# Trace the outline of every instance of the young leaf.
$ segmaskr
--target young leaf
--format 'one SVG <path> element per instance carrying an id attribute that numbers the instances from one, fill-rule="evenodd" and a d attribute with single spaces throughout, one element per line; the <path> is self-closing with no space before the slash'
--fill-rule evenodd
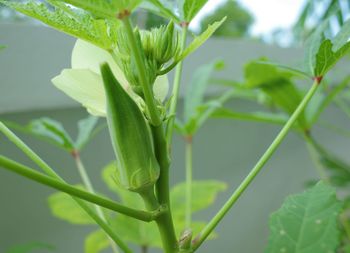
<path id="1" fill-rule="evenodd" d="M 108 31 L 108 26 L 104 20 L 96 20 L 86 13 L 79 13 L 67 6 L 65 10 L 58 8 L 49 8 L 46 4 L 37 2 L 33 0 L 24 3 L 12 1 L 0 0 L 1 3 L 23 14 L 34 18 L 43 22 L 53 28 L 73 36 L 90 42 L 104 49 L 110 49 L 112 45 L 111 39 L 109 38 Z M 69 9 L 70 13 L 66 13 L 66 9 Z M 116 20 L 113 24 L 117 22 Z"/>
<path id="2" fill-rule="evenodd" d="M 226 17 L 225 17 L 220 21 L 218 21 L 208 26 L 208 27 L 203 33 L 196 37 L 195 38 L 181 54 L 177 57 L 175 61 L 177 62 L 181 61 L 189 55 L 198 49 L 205 41 L 209 39 L 214 32 L 221 26 L 226 19 Z"/>
<path id="3" fill-rule="evenodd" d="M 85 242 L 85 253 L 98 253 L 105 249 L 109 247 L 109 240 L 106 234 L 103 230 L 98 230 L 91 233 L 86 237 Z"/>
<path id="4" fill-rule="evenodd" d="M 91 138 L 96 126 L 98 122 L 98 118 L 93 116 L 90 116 L 86 118 L 79 121 L 78 124 L 78 136 L 76 141 L 75 142 L 75 146 L 77 150 L 81 150 Z"/>
<path id="5" fill-rule="evenodd" d="M 4 45 L 0 45 L 0 51 L 6 48 L 6 46 Z"/>
<path id="6" fill-rule="evenodd" d="M 316 55 L 316 62 L 314 70 L 314 76 L 317 77 L 321 77 L 325 75 L 345 54 L 349 51 L 350 46 L 350 42 L 346 43 L 336 51 L 333 51 L 333 46 L 334 46 L 330 40 L 326 40 L 324 41 L 323 41 Z"/>
<path id="7" fill-rule="evenodd" d="M 185 21 L 190 22 L 203 7 L 207 2 L 209 0 L 184 0 L 183 6 L 182 8 L 184 19 Z"/>
<path id="8" fill-rule="evenodd" d="M 193 117 L 196 113 L 196 108 L 202 103 L 204 98 L 205 92 L 209 83 L 210 78 L 218 62 L 211 62 L 213 63 L 206 64 L 200 67 L 195 71 L 189 84 L 186 90 L 184 101 L 184 120 L 185 122 L 189 121 L 191 117 Z"/>
<path id="9" fill-rule="evenodd" d="M 58 218 L 69 222 L 69 223 L 82 225 L 91 224 L 95 224 L 95 223 L 84 211 L 68 194 L 60 192 L 57 192 L 48 197 L 48 202 L 49 206 L 53 215 L 54 216 Z"/>
<path id="10" fill-rule="evenodd" d="M 218 194 L 223 191 L 226 190 L 227 186 L 225 183 L 219 181 L 211 180 L 203 181 L 193 181 L 192 186 L 192 194 L 197 197 L 192 199 L 191 205 L 191 209 L 193 213 L 207 208 L 213 204 Z M 172 209 L 174 217 L 183 218 L 185 217 L 185 200 L 186 198 L 185 193 L 186 183 L 180 183 L 171 189 L 170 197 L 173 210 Z"/>
<path id="11" fill-rule="evenodd" d="M 324 38 L 323 34 L 328 25 L 328 19 L 324 21 L 318 26 L 318 27 L 305 42 L 304 66 L 305 71 L 310 74 L 314 76 L 314 67 L 316 63 L 316 55 Z"/>
<path id="12" fill-rule="evenodd" d="M 285 116 L 287 115 L 273 113 L 265 112 L 238 112 L 222 107 L 220 107 L 215 110 L 211 115 L 211 117 L 216 118 L 223 118 L 239 120 L 248 121 L 252 121 L 269 123 L 278 124 L 285 124 L 288 119 L 289 118 Z"/>
<path id="13" fill-rule="evenodd" d="M 32 133 L 45 139 L 61 148 L 62 148 L 68 151 L 71 151 L 75 149 L 75 145 L 71 138 L 64 128 L 61 123 L 56 121 L 49 118 L 43 118 L 31 121 L 28 127 Z"/>
<path id="14" fill-rule="evenodd" d="M 269 224 L 271 233 L 269 239 L 268 246 L 265 253 L 279 253 L 283 252 L 294 253 L 324 253 L 335 252 L 339 242 L 339 234 L 337 222 L 339 213 L 342 207 L 341 201 L 337 201 L 335 189 L 321 181 L 317 185 L 301 194 L 289 196 L 284 202 L 281 208 L 271 215 Z"/>
<path id="15" fill-rule="evenodd" d="M 53 252 L 54 250 L 56 248 L 48 244 L 39 242 L 30 242 L 28 243 L 14 246 L 4 252 L 7 253 L 31 253 L 35 251 L 33 250 L 48 250 L 46 251 Z"/>

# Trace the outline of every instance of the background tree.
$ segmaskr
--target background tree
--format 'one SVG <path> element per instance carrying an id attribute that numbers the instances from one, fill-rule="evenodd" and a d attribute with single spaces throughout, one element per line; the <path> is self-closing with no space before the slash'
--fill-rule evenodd
<path id="1" fill-rule="evenodd" d="M 207 26 L 215 21 L 220 20 L 223 16 L 227 16 L 227 20 L 225 22 L 214 34 L 214 36 L 229 37 L 239 37 L 246 36 L 249 32 L 249 30 L 254 20 L 250 13 L 245 9 L 241 5 L 235 1 L 231 0 L 228 0 L 222 4 L 218 5 L 214 11 L 203 18 L 200 23 L 200 28 L 199 33 L 203 32 L 207 27 Z"/>

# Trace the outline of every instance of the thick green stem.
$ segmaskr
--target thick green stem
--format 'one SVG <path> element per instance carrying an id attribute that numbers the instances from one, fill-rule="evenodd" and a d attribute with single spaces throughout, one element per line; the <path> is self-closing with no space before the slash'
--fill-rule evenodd
<path id="1" fill-rule="evenodd" d="M 165 253 L 173 253 L 177 251 L 177 241 L 171 213 L 169 191 L 169 167 L 170 163 L 168 155 L 166 141 L 164 137 L 163 125 L 158 112 L 153 95 L 152 87 L 147 78 L 142 48 L 138 45 L 128 16 L 122 19 L 122 20 L 128 36 L 129 41 L 133 54 L 140 80 L 141 80 L 147 106 L 150 116 L 151 125 L 154 141 L 155 151 L 160 167 L 160 176 L 156 185 L 158 201 L 166 209 L 157 217 L 156 221 L 162 240 Z"/>
<path id="2" fill-rule="evenodd" d="M 93 194 L 95 194 L 95 192 L 93 186 L 85 168 L 85 167 L 80 157 L 80 153 L 77 151 L 73 151 L 72 154 L 74 159 L 79 173 L 84 185 L 89 192 Z M 105 223 L 107 220 L 100 206 L 96 205 L 94 205 L 97 214 Z M 118 250 L 112 238 L 108 237 L 109 241 L 110 241 L 110 245 L 114 253 L 118 253 Z"/>
<path id="3" fill-rule="evenodd" d="M 190 137 L 186 137 L 186 203 L 185 218 L 185 222 L 186 228 L 190 228 L 191 226 L 191 219 L 192 209 L 191 205 L 192 201 L 192 175 L 193 171 L 192 158 L 192 136 L 188 136 Z"/>
<path id="4" fill-rule="evenodd" d="M 146 104 L 150 115 L 151 124 L 155 126 L 161 125 L 162 121 L 159 116 L 159 115 L 153 94 L 152 84 L 150 84 L 147 77 L 142 49 L 139 47 L 135 37 L 129 17 L 122 18 L 122 20 L 127 33 L 129 42 L 131 47 L 136 66 L 142 86 Z"/>
<path id="5" fill-rule="evenodd" d="M 170 195 L 169 191 L 170 187 L 169 182 L 169 170 L 170 162 L 169 155 L 167 149 L 167 145 L 164 134 L 163 126 L 156 127 L 152 127 L 152 132 L 154 140 L 155 150 L 156 156 L 160 166 L 161 170 L 160 176 L 157 182 L 156 186 L 156 190 L 158 201 L 161 206 L 165 206 L 166 210 L 163 214 L 158 217 L 156 221 L 162 236 L 163 244 L 168 248 L 164 248 L 165 252 L 176 252 L 178 248 L 178 245 L 176 237 L 175 230 L 172 218 L 170 200 Z"/>
<path id="6" fill-rule="evenodd" d="M 170 148 L 172 140 L 173 135 L 174 123 L 176 115 L 177 108 L 177 104 L 179 97 L 181 79 L 182 75 L 183 65 L 183 61 L 180 61 L 177 66 L 174 79 L 172 94 L 170 107 L 169 112 L 170 117 L 166 128 L 166 139 L 168 144 L 168 148 Z M 188 26 L 184 25 L 182 29 L 182 43 L 181 48 L 184 49 L 186 45 Z"/>
<path id="7" fill-rule="evenodd" d="M 48 164 L 44 161 L 30 148 L 9 129 L 0 121 L 0 131 L 12 142 L 20 149 L 33 161 L 48 175 L 59 180 L 64 183 L 65 182 Z M 72 197 L 75 202 L 98 224 L 101 228 L 119 247 L 123 252 L 128 253 L 132 252 L 130 248 L 127 245 L 111 228 L 108 223 L 104 221 L 82 200 L 78 198 Z"/>
<path id="8" fill-rule="evenodd" d="M 262 156 L 258 161 L 251 171 L 234 192 L 225 204 L 207 225 L 200 234 L 200 236 L 193 242 L 193 247 L 194 252 L 202 244 L 228 212 L 251 183 L 274 153 L 288 133 L 298 119 L 298 118 L 305 108 L 315 93 L 319 85 L 319 81 L 315 81 L 312 86 L 303 99 L 292 115 L 271 144 Z"/>
<path id="9" fill-rule="evenodd" d="M 154 212 L 147 212 L 127 207 L 111 200 L 91 193 L 81 189 L 62 182 L 61 181 L 48 176 L 42 174 L 28 167 L 14 161 L 3 156 L 0 156 L 0 166 L 8 170 L 16 173 L 27 178 L 42 184 L 61 191 L 67 193 L 71 195 L 106 208 L 119 213 L 144 221 L 148 222 L 153 220 L 159 215 L 158 212 L 161 213 L 161 209 Z"/>

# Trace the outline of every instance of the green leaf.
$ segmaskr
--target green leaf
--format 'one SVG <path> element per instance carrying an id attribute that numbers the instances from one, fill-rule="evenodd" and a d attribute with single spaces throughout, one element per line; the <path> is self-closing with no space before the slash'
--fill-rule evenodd
<path id="1" fill-rule="evenodd" d="M 196 37 L 195 38 L 183 52 L 176 58 L 176 62 L 182 61 L 182 60 L 195 51 L 207 40 L 211 37 L 214 32 L 221 26 L 226 19 L 226 17 L 225 17 L 220 21 L 214 22 L 213 24 L 208 26 L 208 27 L 203 33 Z"/>
<path id="2" fill-rule="evenodd" d="M 160 0 L 146 0 L 148 1 L 144 1 L 140 4 L 140 8 L 143 8 L 157 15 L 165 18 L 174 20 L 175 22 L 180 23 L 180 21 L 179 17 L 174 14 L 172 10 L 174 7 L 172 3 L 171 5 L 168 1 Z"/>
<path id="3" fill-rule="evenodd" d="M 85 253 L 98 253 L 105 249 L 109 247 L 109 240 L 108 238 L 103 230 L 98 230 L 91 233 L 86 237 L 85 242 Z"/>
<path id="4" fill-rule="evenodd" d="M 316 55 L 316 62 L 314 70 L 314 76 L 318 77 L 322 77 L 349 51 L 350 46 L 350 42 L 349 42 L 345 44 L 339 49 L 335 51 L 333 51 L 333 45 L 331 41 L 330 40 L 326 40 L 324 41 L 323 41 Z"/>
<path id="5" fill-rule="evenodd" d="M 289 118 L 285 116 L 287 115 L 273 113 L 265 112 L 237 112 L 223 107 L 219 107 L 221 108 L 217 108 L 212 114 L 211 117 L 216 118 L 223 118 L 239 120 L 248 121 L 252 121 L 269 123 L 278 124 L 285 124 L 288 119 Z"/>
<path id="6" fill-rule="evenodd" d="M 6 46 L 4 45 L 0 45 L 0 51 L 6 48 Z"/>
<path id="7" fill-rule="evenodd" d="M 91 224 L 95 224 L 95 223 L 83 210 L 73 199 L 70 195 L 61 192 L 57 192 L 48 197 L 48 202 L 49 206 L 53 215 L 54 216 L 61 219 L 69 222 L 69 223 L 82 225 Z M 84 188 L 81 185 L 80 188 Z"/>
<path id="8" fill-rule="evenodd" d="M 147 223 L 133 219 L 124 215 L 118 215 L 115 221 L 111 222 L 113 227 L 117 234 L 121 236 L 123 240 L 129 242 L 139 245 L 145 245 L 153 247 L 161 248 L 162 244 L 157 227 L 155 223 Z"/>
<path id="9" fill-rule="evenodd" d="M 86 13 L 79 12 L 67 6 L 63 9 L 55 7 L 56 8 L 49 8 L 48 5 L 31 0 L 25 3 L 10 1 L 0 0 L 0 2 L 13 9 L 23 14 L 34 18 L 43 22 L 51 27 L 75 37 L 85 40 L 105 49 L 110 49 L 112 46 L 112 42 L 108 34 L 109 27 L 105 20 L 97 20 L 88 14 Z M 118 21 L 109 20 L 108 22 L 114 25 L 116 25 Z"/>
<path id="10" fill-rule="evenodd" d="M 291 115 L 295 110 L 301 101 L 302 97 L 299 91 L 291 80 L 291 78 L 295 75 L 287 71 L 279 70 L 276 66 L 263 64 L 259 61 L 253 61 L 245 65 L 245 74 L 246 82 L 245 86 L 248 88 L 259 88 L 268 96 L 269 96 L 273 103 L 281 109 Z M 305 127 L 307 126 L 304 113 L 298 119 L 301 126 Z"/>
<path id="11" fill-rule="evenodd" d="M 316 150 L 319 156 L 320 161 L 323 166 L 327 171 L 330 182 L 334 185 L 338 187 L 345 187 L 349 185 L 350 183 L 350 165 L 341 159 L 337 157 L 332 154 L 317 142 L 313 139 L 311 139 L 312 141 L 313 146 Z"/>
<path id="12" fill-rule="evenodd" d="M 304 62 L 304 68 L 307 73 L 314 76 L 314 68 L 316 64 L 316 55 L 319 50 L 321 44 L 324 39 L 324 35 L 323 34 L 328 25 L 328 19 L 321 23 L 315 31 L 315 32 L 311 34 L 306 41 L 305 44 L 304 49 L 305 47 L 304 59 L 303 64 Z"/>
<path id="13" fill-rule="evenodd" d="M 92 13 L 100 17 L 115 18 L 118 14 L 118 13 L 122 11 L 127 10 L 130 12 L 142 1 L 140 0 L 112 0 L 108 1 L 94 0 L 58 0 L 66 3 L 71 4 L 79 8 L 83 9 Z"/>
<path id="14" fill-rule="evenodd" d="M 205 209 L 213 204 L 218 194 L 223 191 L 226 190 L 227 186 L 225 183 L 219 181 L 211 180 L 204 180 L 200 181 L 192 181 L 192 193 L 195 198 L 192 198 L 191 207 L 193 213 Z M 185 203 L 186 195 L 185 197 L 186 189 L 186 183 L 184 182 L 177 185 L 171 189 L 170 197 L 173 215 L 175 217 L 178 219 L 183 219 L 185 216 Z"/>
<path id="15" fill-rule="evenodd" d="M 193 75 L 191 81 L 188 85 L 185 96 L 184 101 L 184 121 L 187 122 L 196 114 L 196 108 L 202 104 L 206 90 L 210 82 L 209 83 L 210 78 L 218 63 L 217 61 L 211 63 L 203 65 L 196 70 Z"/>
<path id="16" fill-rule="evenodd" d="M 287 72 L 290 72 L 292 75 L 309 78 L 313 78 L 309 74 L 301 70 L 291 67 L 281 64 L 273 62 L 267 61 L 255 61 L 260 64 L 264 64 L 274 66 Z"/>
<path id="17" fill-rule="evenodd" d="M 49 251 L 52 252 L 54 251 L 55 247 L 52 246 L 48 244 L 39 242 L 30 242 L 23 244 L 14 246 L 4 252 L 7 253 L 33 253 L 35 249 L 35 253 L 36 252 L 39 250 L 46 250 L 45 252 Z"/>
<path id="18" fill-rule="evenodd" d="M 32 133 L 58 146 L 59 147 L 64 149 L 68 151 L 71 151 L 75 149 L 75 145 L 71 138 L 64 128 L 61 123 L 52 119 L 48 118 L 42 118 L 35 120 L 31 121 L 28 127 Z"/>
<path id="19" fill-rule="evenodd" d="M 337 51 L 345 45 L 348 41 L 350 37 L 350 19 L 343 24 L 343 25 L 341 29 L 334 38 L 333 41 L 333 51 Z"/>
<path id="20" fill-rule="evenodd" d="M 190 22 L 203 7 L 208 1 L 209 0 L 184 0 L 183 7 L 182 6 L 183 12 L 184 20 L 188 22 Z"/>
<path id="21" fill-rule="evenodd" d="M 321 182 L 312 188 L 300 194 L 289 196 L 284 202 L 281 208 L 270 216 L 270 234 L 268 246 L 265 253 L 279 253 L 283 252 L 290 253 L 324 253 L 335 252 L 339 242 L 339 234 L 337 222 L 339 213 L 342 207 L 341 202 L 337 200 L 335 190 L 330 186 Z"/>
<path id="22" fill-rule="evenodd" d="M 79 121 L 78 124 L 78 136 L 76 141 L 75 142 L 75 146 L 77 150 L 81 150 L 87 143 L 91 138 L 98 122 L 98 117 L 90 116 L 86 118 Z"/>

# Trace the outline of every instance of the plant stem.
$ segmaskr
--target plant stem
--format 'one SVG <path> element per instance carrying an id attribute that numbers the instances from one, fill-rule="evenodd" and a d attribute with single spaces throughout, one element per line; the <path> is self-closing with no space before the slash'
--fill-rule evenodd
<path id="1" fill-rule="evenodd" d="M 228 212 L 251 183 L 274 153 L 295 123 L 300 115 L 304 110 L 308 103 L 316 92 L 319 85 L 319 81 L 314 81 L 312 86 L 298 106 L 287 122 L 284 126 L 271 144 L 262 156 L 258 161 L 251 171 L 234 192 L 229 199 L 202 231 L 199 238 L 194 240 L 193 247 L 194 252 L 202 244 Z"/>
<path id="2" fill-rule="evenodd" d="M 161 169 L 161 173 L 156 185 L 156 191 L 159 204 L 166 207 L 166 211 L 157 218 L 157 224 L 160 230 L 162 230 L 161 234 L 163 243 L 166 247 L 164 249 L 166 253 L 177 252 L 178 246 L 171 212 L 170 195 L 169 188 L 170 190 L 169 179 L 169 171 L 170 161 L 168 153 L 167 145 L 164 133 L 163 126 L 156 127 L 151 127 L 154 141 L 155 151 L 156 156 Z"/>
<path id="3" fill-rule="evenodd" d="M 87 201 L 93 203 L 122 214 L 144 221 L 148 222 L 154 220 L 156 215 L 157 211 L 153 213 L 139 210 L 127 207 L 120 204 L 109 199 L 90 193 L 86 191 L 62 182 L 61 181 L 48 176 L 42 174 L 28 167 L 7 158 L 3 156 L 0 156 L 0 165 L 4 168 L 32 180 L 50 187 L 56 189 Z"/>
<path id="4" fill-rule="evenodd" d="M 165 253 L 175 253 L 178 247 L 171 212 L 169 192 L 169 167 L 170 163 L 168 155 L 166 141 L 164 135 L 163 125 L 158 112 L 153 95 L 151 83 L 149 84 L 146 74 L 143 52 L 136 40 L 129 17 L 125 17 L 122 21 L 127 32 L 128 37 L 132 50 L 139 76 L 142 83 L 146 102 L 150 116 L 152 133 L 153 135 L 156 157 L 160 166 L 160 176 L 157 183 L 157 194 L 158 200 L 161 206 L 165 207 L 165 211 L 163 212 L 157 217 L 156 221 L 162 240 Z"/>
<path id="5" fill-rule="evenodd" d="M 122 21 L 127 33 L 129 42 L 131 47 L 137 70 L 139 75 L 140 81 L 142 84 L 143 92 L 145 97 L 145 101 L 150 115 L 151 124 L 155 126 L 161 125 L 162 121 L 160 118 L 154 98 L 153 93 L 152 86 L 149 82 L 147 77 L 142 49 L 138 45 L 137 40 L 135 37 L 129 17 L 122 18 Z"/>
<path id="6" fill-rule="evenodd" d="M 186 199 L 185 224 L 185 228 L 190 228 L 191 226 L 191 216 L 192 190 L 192 175 L 193 171 L 192 158 L 192 150 L 193 146 L 192 145 L 193 141 L 192 136 L 188 136 L 190 137 L 186 137 Z"/>
<path id="7" fill-rule="evenodd" d="M 183 65 L 183 61 L 180 61 L 176 69 L 173 86 L 171 101 L 169 112 L 170 117 L 166 127 L 166 138 L 168 147 L 168 149 L 171 145 L 173 134 L 174 123 L 176 115 L 177 108 L 177 104 L 179 97 L 181 79 L 182 75 Z M 188 26 L 184 25 L 182 29 L 182 37 L 181 48 L 184 49 L 186 45 Z"/>
<path id="8" fill-rule="evenodd" d="M 48 175 L 59 180 L 64 183 L 65 181 L 44 161 L 29 147 L 20 139 L 9 129 L 0 121 L 0 131 L 12 142 L 21 150 L 33 161 Z M 131 249 L 127 245 L 111 228 L 108 223 L 104 221 L 97 215 L 95 213 L 84 201 L 78 198 L 72 197 L 75 202 L 94 220 L 109 237 L 113 239 L 113 240 L 119 247 L 123 252 L 128 253 L 132 253 Z"/>
<path id="9" fill-rule="evenodd" d="M 84 185 L 89 192 L 93 194 L 95 194 L 95 192 L 90 179 L 88 175 L 84 165 L 81 159 L 79 151 L 73 151 L 72 154 L 76 164 L 77 168 L 82 180 Z M 100 206 L 96 205 L 94 205 L 97 214 L 102 220 L 106 222 L 107 220 Z M 113 240 L 109 237 L 108 237 L 112 250 L 114 253 L 118 253 L 118 249 L 117 249 L 115 244 Z"/>

